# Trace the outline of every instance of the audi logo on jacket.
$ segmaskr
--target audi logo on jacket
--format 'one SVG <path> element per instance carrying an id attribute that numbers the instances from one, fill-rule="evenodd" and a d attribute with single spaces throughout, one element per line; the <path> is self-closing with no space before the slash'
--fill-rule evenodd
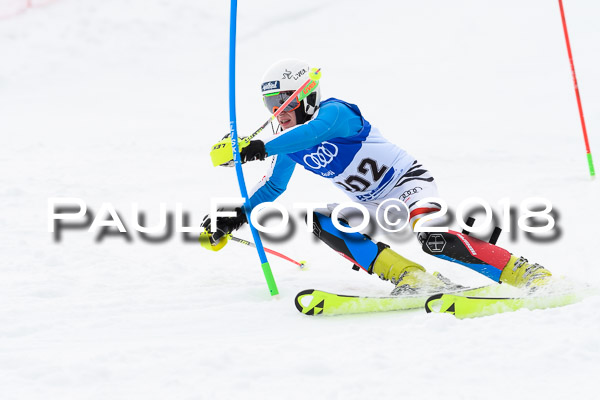
<path id="1" fill-rule="evenodd" d="M 339 188 L 345 191 L 353 200 L 364 201 L 374 200 L 383 196 L 392 189 L 394 184 L 413 163 L 415 159 L 405 151 L 383 137 L 381 133 L 364 118 L 357 106 L 335 98 L 331 98 L 322 102 L 310 121 L 287 130 L 265 143 L 267 154 L 276 156 L 269 172 L 253 190 L 250 200 L 252 208 L 260 203 L 274 200 L 285 191 L 296 164 L 300 164 L 307 170 L 332 181 Z"/>

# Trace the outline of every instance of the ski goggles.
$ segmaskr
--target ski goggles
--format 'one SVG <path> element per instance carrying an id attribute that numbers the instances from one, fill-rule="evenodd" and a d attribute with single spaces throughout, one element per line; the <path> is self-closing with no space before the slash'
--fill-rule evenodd
<path id="1" fill-rule="evenodd" d="M 266 106 L 273 114 L 285 103 L 294 92 L 295 91 L 286 91 L 284 92 L 278 92 L 264 95 L 263 99 Z M 287 105 L 283 111 L 289 112 L 297 109 L 300 105 L 297 96 Z"/>

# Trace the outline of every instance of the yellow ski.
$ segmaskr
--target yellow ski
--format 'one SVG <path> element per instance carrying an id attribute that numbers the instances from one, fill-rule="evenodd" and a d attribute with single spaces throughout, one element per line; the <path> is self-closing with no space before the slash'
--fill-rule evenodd
<path id="1" fill-rule="evenodd" d="M 470 296 L 463 294 L 438 294 L 430 297 L 425 304 L 425 308 L 428 313 L 446 313 L 451 314 L 460 319 L 480 317 L 486 316 L 523 309 L 533 310 L 560 307 L 572 304 L 582 300 L 586 295 L 585 291 L 555 293 L 517 297 L 507 297 L 499 298 Z"/>
<path id="2" fill-rule="evenodd" d="M 302 313 L 308 315 L 332 315 L 392 311 L 415 309 L 422 308 L 432 294 L 427 294 L 403 296 L 375 297 L 366 297 L 335 294 L 313 289 L 308 289 L 298 293 L 295 298 L 295 304 L 297 309 Z M 452 293 L 471 294 L 485 294 L 498 285 L 495 284 L 478 288 L 461 289 Z"/>

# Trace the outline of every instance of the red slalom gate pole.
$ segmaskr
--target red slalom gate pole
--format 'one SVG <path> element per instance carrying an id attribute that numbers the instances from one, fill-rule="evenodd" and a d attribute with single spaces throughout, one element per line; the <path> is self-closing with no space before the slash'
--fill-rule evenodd
<path id="1" fill-rule="evenodd" d="M 575 71 L 573 59 L 567 27 L 563 4 L 562 0 L 558 0 L 561 13 L 563 27 L 567 48 L 573 79 L 576 96 L 583 133 L 586 148 L 587 158 L 589 168 L 590 176 L 595 178 L 595 172 L 586 128 L 581 100 Z"/>

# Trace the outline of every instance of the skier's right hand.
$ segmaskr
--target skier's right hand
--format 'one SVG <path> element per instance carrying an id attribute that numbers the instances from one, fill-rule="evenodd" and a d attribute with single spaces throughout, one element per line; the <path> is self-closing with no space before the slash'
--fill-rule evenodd
<path id="1" fill-rule="evenodd" d="M 219 166 L 232 167 L 235 165 L 232 152 L 230 134 L 226 134 L 219 142 L 212 146 L 210 154 L 213 166 Z M 238 137 L 238 144 L 242 164 L 248 161 L 259 160 L 264 160 L 266 153 L 264 149 L 264 143 L 261 141 L 253 141 L 246 137 Z"/>
<path id="2" fill-rule="evenodd" d="M 243 147 L 240 154 L 242 163 L 245 163 L 249 161 L 259 160 L 261 161 L 265 159 L 267 155 L 264 142 L 260 140 L 251 140 L 247 146 Z"/>
<path id="3" fill-rule="evenodd" d="M 242 208 L 239 207 L 232 210 L 236 212 L 236 216 L 232 217 L 220 217 L 216 219 L 216 231 L 211 233 L 210 241 L 214 245 L 223 237 L 238 229 L 247 222 L 246 216 Z M 210 213 L 203 218 L 202 226 L 206 232 L 211 232 L 211 222 Z M 218 211 L 223 211 L 223 209 L 219 209 Z"/>

